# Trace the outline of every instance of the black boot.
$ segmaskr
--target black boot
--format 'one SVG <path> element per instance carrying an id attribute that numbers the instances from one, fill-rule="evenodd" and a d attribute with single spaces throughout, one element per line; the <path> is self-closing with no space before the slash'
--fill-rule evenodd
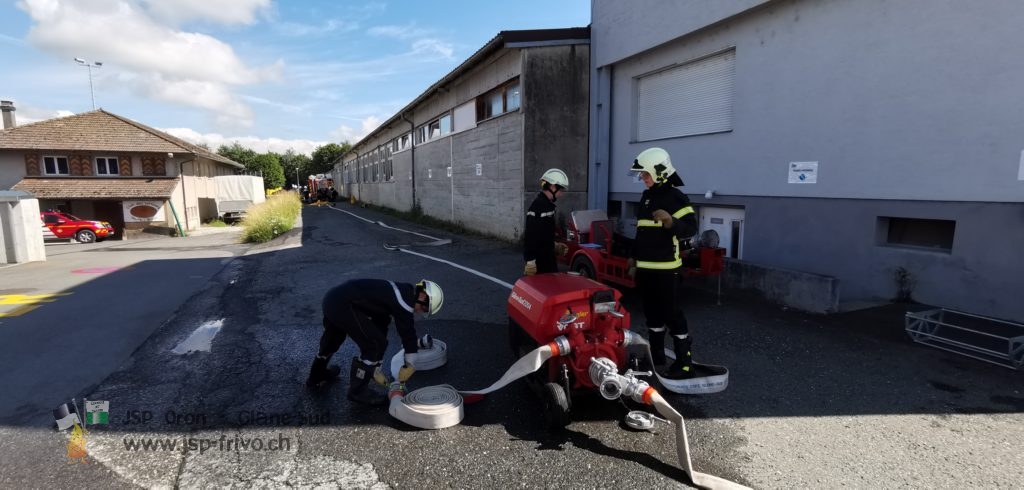
<path id="1" fill-rule="evenodd" d="M 674 349 L 676 357 L 675 361 L 671 364 L 663 376 L 669 379 L 689 379 L 694 377 L 694 372 L 692 364 L 692 357 L 691 350 L 692 340 L 688 337 L 681 339 L 673 337 Z"/>
<path id="2" fill-rule="evenodd" d="M 306 385 L 310 387 L 318 386 L 336 379 L 340 373 L 340 368 L 337 366 L 328 366 L 328 358 L 316 357 L 311 367 L 309 376 L 306 381 Z"/>
<path id="3" fill-rule="evenodd" d="M 664 350 L 665 340 L 665 334 L 664 330 L 660 331 L 656 331 L 648 330 L 648 341 L 650 345 L 651 356 L 651 360 L 655 368 L 664 366 L 666 363 L 666 358 Z"/>
<path id="4" fill-rule="evenodd" d="M 380 406 L 385 404 L 387 396 L 368 385 L 373 378 L 374 365 L 367 365 L 358 358 L 353 358 L 350 375 L 350 383 L 347 395 L 347 398 L 351 401 L 372 406 Z"/>

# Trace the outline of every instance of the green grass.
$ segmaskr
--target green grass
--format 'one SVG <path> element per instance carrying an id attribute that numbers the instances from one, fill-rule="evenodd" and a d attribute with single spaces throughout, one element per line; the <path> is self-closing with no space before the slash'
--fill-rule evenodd
<path id="1" fill-rule="evenodd" d="M 242 237 L 243 242 L 261 243 L 269 241 L 292 229 L 301 210 L 301 202 L 297 193 L 291 192 L 273 194 L 264 202 L 249 208 L 241 224 L 243 228 Z"/>
<path id="2" fill-rule="evenodd" d="M 203 224 L 203 226 L 217 228 L 228 227 L 229 225 L 223 221 L 219 219 L 213 219 Z"/>

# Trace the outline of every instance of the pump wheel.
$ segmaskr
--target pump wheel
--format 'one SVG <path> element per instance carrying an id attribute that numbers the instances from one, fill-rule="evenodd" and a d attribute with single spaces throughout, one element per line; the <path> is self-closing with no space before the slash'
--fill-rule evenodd
<path id="1" fill-rule="evenodd" d="M 570 422 L 568 397 L 562 386 L 556 383 L 548 382 L 543 387 L 543 392 L 544 416 L 547 427 L 551 429 L 565 428 Z"/>
<path id="2" fill-rule="evenodd" d="M 592 279 L 596 279 L 595 268 L 590 259 L 584 255 L 579 255 L 573 259 L 570 268 L 571 271 L 579 273 L 582 276 Z"/>

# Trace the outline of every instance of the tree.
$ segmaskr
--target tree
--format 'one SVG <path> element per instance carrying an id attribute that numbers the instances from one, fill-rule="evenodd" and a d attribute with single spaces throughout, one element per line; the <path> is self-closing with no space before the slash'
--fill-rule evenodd
<path id="1" fill-rule="evenodd" d="M 259 154 L 254 158 L 253 166 L 250 170 L 261 172 L 264 182 L 264 187 L 267 189 L 279 188 L 284 187 L 285 179 L 282 167 L 278 155 L 271 152 Z"/>
<path id="2" fill-rule="evenodd" d="M 334 165 L 340 160 L 343 155 L 351 149 L 351 144 L 344 142 L 341 144 L 329 143 L 325 145 L 317 147 L 313 152 L 309 167 L 309 173 L 313 174 L 328 173 L 332 170 Z"/>
<path id="3" fill-rule="evenodd" d="M 284 173 L 280 161 L 280 157 L 276 153 L 270 152 L 261 154 L 242 146 L 236 142 L 229 146 L 222 146 L 218 148 L 217 153 L 243 165 L 247 172 L 262 175 L 265 189 L 278 188 L 283 186 L 285 182 Z"/>
<path id="4" fill-rule="evenodd" d="M 238 142 L 234 142 L 231 146 L 220 145 L 216 153 L 243 165 L 248 170 L 250 170 L 258 154 L 252 150 L 241 146 Z"/>
<path id="5" fill-rule="evenodd" d="M 286 182 L 290 182 L 298 176 L 298 180 L 297 184 L 301 185 L 309 175 L 310 157 L 304 154 L 296 153 L 291 148 L 280 156 L 280 161 Z"/>

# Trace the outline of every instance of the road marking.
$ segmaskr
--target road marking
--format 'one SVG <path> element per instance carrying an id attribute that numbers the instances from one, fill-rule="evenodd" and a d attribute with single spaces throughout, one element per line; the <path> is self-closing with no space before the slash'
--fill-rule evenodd
<path id="1" fill-rule="evenodd" d="M 410 254 L 425 258 L 446 264 L 451 266 L 471 273 L 505 287 L 509 289 L 513 289 L 513 285 L 491 276 L 475 270 L 447 260 L 434 257 L 424 254 L 416 252 L 403 248 L 398 248 L 397 250 Z"/>
<path id="2" fill-rule="evenodd" d="M 0 318 L 18 317 L 35 309 L 39 307 L 39 305 L 24 305 L 7 312 L 0 312 Z"/>
<path id="3" fill-rule="evenodd" d="M 30 295 L 17 294 L 5 295 L 0 295 L 0 305 L 19 305 L 18 307 L 6 312 L 0 312 L 0 318 L 7 318 L 20 316 L 33 310 L 39 307 L 41 303 L 48 303 L 56 301 L 57 297 L 69 295 L 73 293 L 46 293 L 48 294 Z"/>

